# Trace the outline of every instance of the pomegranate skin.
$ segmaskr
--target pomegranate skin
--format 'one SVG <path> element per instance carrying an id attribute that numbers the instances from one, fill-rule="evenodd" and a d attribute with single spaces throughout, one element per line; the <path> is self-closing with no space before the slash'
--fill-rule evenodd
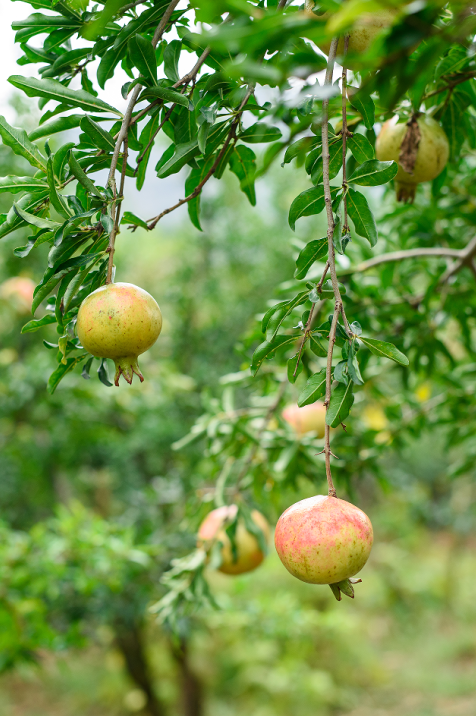
<path id="1" fill-rule="evenodd" d="M 417 118 L 417 122 L 421 137 L 418 148 L 413 174 L 409 174 L 399 165 L 395 181 L 397 197 L 399 201 L 413 201 L 417 184 L 435 179 L 445 167 L 449 157 L 449 144 L 446 134 L 437 121 L 431 117 L 422 115 Z M 407 123 L 397 123 L 397 116 L 384 123 L 376 141 L 376 157 L 381 161 L 393 160 L 399 162 L 400 149 L 407 130 Z"/>
<path id="2" fill-rule="evenodd" d="M 282 563 L 291 574 L 302 581 L 313 584 L 334 584 L 353 576 L 363 568 L 369 556 L 373 541 L 373 532 L 371 522 L 365 513 L 352 504 L 337 498 L 319 495 L 298 502 L 287 509 L 278 520 L 275 533 L 275 546 Z"/>
<path id="3" fill-rule="evenodd" d="M 253 570 L 261 564 L 265 556 L 256 537 L 247 530 L 243 519 L 239 519 L 235 536 L 237 551 L 237 560 L 234 561 L 230 539 L 226 533 L 226 525 L 234 519 L 238 509 L 236 504 L 220 507 L 210 512 L 202 523 L 199 529 L 197 543 L 199 547 L 211 547 L 213 540 L 219 540 L 223 546 L 221 551 L 222 561 L 218 571 L 231 575 L 239 575 Z M 252 510 L 251 517 L 254 523 L 260 528 L 268 543 L 270 531 L 268 523 L 264 516 L 256 510 Z"/>
<path id="4" fill-rule="evenodd" d="M 144 380 L 139 368 L 137 358 L 154 344 L 160 334 L 162 326 L 162 316 L 159 306 L 153 297 L 143 289 L 128 283 L 113 283 L 101 287 L 89 295 L 80 306 L 76 328 L 78 336 L 85 350 L 97 357 L 114 359 L 116 367 L 115 384 L 119 385 L 119 379 L 122 374 L 127 382 L 131 384 L 134 373 Z"/>
<path id="5" fill-rule="evenodd" d="M 320 402 L 304 406 L 301 408 L 296 405 L 289 405 L 285 407 L 282 413 L 283 418 L 295 431 L 299 437 L 310 432 L 316 432 L 319 439 L 325 436 L 325 418 L 326 410 L 324 404 Z"/>
<path id="6" fill-rule="evenodd" d="M 4 299 L 10 303 L 19 314 L 28 314 L 31 309 L 35 284 L 30 278 L 19 276 L 7 279 L 4 283 L 0 285 L 0 298 Z"/>

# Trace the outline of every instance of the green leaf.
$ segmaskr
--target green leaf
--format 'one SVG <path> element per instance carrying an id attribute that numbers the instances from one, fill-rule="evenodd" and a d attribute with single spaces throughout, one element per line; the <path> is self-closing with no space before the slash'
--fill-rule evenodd
<path id="1" fill-rule="evenodd" d="M 296 157 L 302 156 L 315 147 L 320 146 L 321 142 L 320 137 L 308 136 L 300 139 L 290 145 L 286 150 L 282 165 L 289 163 Z"/>
<path id="2" fill-rule="evenodd" d="M 172 40 L 166 47 L 164 51 L 164 73 L 168 79 L 175 83 L 179 80 L 178 67 L 178 63 L 180 56 L 182 44 L 182 40 Z"/>
<path id="3" fill-rule="evenodd" d="M 349 183 L 353 183 L 364 186 L 375 186 L 384 184 L 394 178 L 398 170 L 398 164 L 394 161 L 380 161 L 373 159 L 365 162 L 355 169 L 352 175 L 348 180 Z"/>
<path id="4" fill-rule="evenodd" d="M 142 131 L 140 137 L 141 147 L 143 148 L 144 154 L 141 161 L 138 165 L 136 184 L 138 190 L 140 191 L 144 184 L 149 160 L 152 150 L 154 144 L 153 140 L 156 134 L 160 118 L 159 112 L 157 112 L 151 116 L 148 122 Z M 146 151 L 146 149 L 149 144 L 150 145 Z"/>
<path id="5" fill-rule="evenodd" d="M 140 96 L 140 100 L 143 99 L 153 100 L 158 98 L 163 100 L 165 102 L 171 102 L 183 106 L 192 111 L 194 107 L 192 102 L 188 98 L 187 96 L 173 89 L 160 85 L 154 87 L 145 89 Z"/>
<path id="6" fill-rule="evenodd" d="M 368 239 L 372 247 L 377 243 L 378 237 L 378 233 L 375 219 L 369 207 L 365 196 L 359 192 L 349 187 L 347 195 L 347 203 L 348 213 L 354 224 L 356 232 L 361 236 Z"/>
<path id="7" fill-rule="evenodd" d="M 69 372 L 83 359 L 85 354 L 77 357 L 71 357 L 66 359 L 66 363 L 60 363 L 56 370 L 52 373 L 48 381 L 47 389 L 50 394 L 53 394 L 63 377 Z"/>
<path id="8" fill-rule="evenodd" d="M 130 38 L 128 43 L 129 55 L 132 63 L 139 71 L 141 75 L 151 80 L 155 85 L 157 81 L 157 64 L 155 51 L 150 41 L 138 34 Z"/>
<path id="9" fill-rule="evenodd" d="M 300 354 L 298 353 L 287 361 L 287 373 L 288 381 L 292 384 L 296 383 L 297 378 L 303 370 L 303 364 L 300 358 Z"/>
<path id="10" fill-rule="evenodd" d="M 330 402 L 326 415 L 326 424 L 334 428 L 344 421 L 349 414 L 354 401 L 353 388 L 353 383 L 349 380 L 348 384 L 339 383 L 332 391 Z"/>
<path id="11" fill-rule="evenodd" d="M 13 206 L 14 210 L 22 220 L 29 224 L 41 229 L 58 229 L 61 225 L 60 223 L 49 220 L 30 213 L 22 209 L 21 207 L 14 203 Z"/>
<path id="12" fill-rule="evenodd" d="M 258 122 L 245 130 L 244 132 L 239 135 L 239 139 L 244 142 L 250 144 L 273 142 L 280 139 L 282 135 L 281 131 L 277 128 L 261 122 Z"/>
<path id="13" fill-rule="evenodd" d="M 359 340 L 367 346 L 372 353 L 378 356 L 388 358 L 403 366 L 408 366 L 409 362 L 408 358 L 396 348 L 394 344 L 387 342 L 366 338 L 359 335 Z"/>
<path id="14" fill-rule="evenodd" d="M 71 216 L 71 212 L 68 207 L 64 199 L 58 194 L 56 184 L 53 165 L 54 154 L 48 158 L 47 171 L 49 190 L 50 203 L 63 218 L 67 219 Z"/>
<path id="15" fill-rule="evenodd" d="M 157 175 L 160 178 L 165 178 L 172 174 L 176 173 L 195 156 L 200 152 L 197 139 L 192 140 L 192 141 L 182 144 L 177 145 L 173 156 L 158 170 Z"/>
<path id="16" fill-rule="evenodd" d="M 21 333 L 28 333 L 37 331 L 40 328 L 46 325 L 50 325 L 51 324 L 56 323 L 56 319 L 54 315 L 48 315 L 40 319 L 34 319 L 25 324 L 21 329 Z"/>
<path id="17" fill-rule="evenodd" d="M 252 374 L 256 375 L 264 360 L 271 358 L 274 352 L 280 348 L 285 347 L 283 346 L 293 344 L 296 340 L 298 336 L 276 336 L 273 341 L 266 341 L 260 344 L 255 351 L 252 358 L 252 363 L 250 367 Z"/>
<path id="18" fill-rule="evenodd" d="M 296 261 L 296 269 L 294 275 L 298 279 L 304 279 L 312 265 L 317 261 L 327 255 L 328 245 L 327 238 L 321 238 L 323 239 L 314 240 L 308 243 L 300 253 Z"/>
<path id="19" fill-rule="evenodd" d="M 212 155 L 207 161 L 193 168 L 186 180 L 185 185 L 185 190 L 186 196 L 192 194 L 197 187 L 208 173 L 212 167 L 216 157 Z M 189 216 L 192 223 L 198 230 L 202 231 L 200 223 L 200 206 L 201 194 L 198 194 L 198 196 L 188 202 L 187 205 Z"/>
<path id="20" fill-rule="evenodd" d="M 239 179 L 241 189 L 247 196 L 252 206 L 256 206 L 256 196 L 254 183 L 256 170 L 256 154 L 248 147 L 240 145 L 235 147 L 229 161 L 230 169 Z"/>
<path id="21" fill-rule="evenodd" d="M 46 174 L 46 159 L 39 150 L 30 140 L 25 130 L 10 126 L 3 116 L 0 116 L 0 135 L 4 145 L 9 146 L 15 154 L 22 156 L 33 166 L 45 172 Z"/>
<path id="22" fill-rule="evenodd" d="M 318 214 L 325 208 L 324 191 L 324 187 L 320 185 L 304 191 L 295 198 L 291 205 L 288 219 L 291 229 L 295 231 L 295 224 L 298 219 L 304 216 L 309 216 Z M 340 187 L 331 187 L 331 195 L 335 196 L 340 191 Z"/>
<path id="23" fill-rule="evenodd" d="M 97 147 L 108 153 L 115 150 L 115 141 L 111 134 L 105 130 L 89 116 L 81 118 L 80 126 L 83 132 L 88 135 Z"/>
<path id="24" fill-rule="evenodd" d="M 350 103 L 362 117 L 364 124 L 367 129 L 372 129 L 375 123 L 375 106 L 372 99 L 369 95 L 365 95 L 361 90 L 360 92 L 355 88 L 348 85 L 348 95 Z"/>
<path id="25" fill-rule="evenodd" d="M 42 189 L 48 190 L 48 186 L 42 179 L 34 177 L 27 177 L 7 176 L 5 177 L 0 177 L 0 193 L 8 192 L 14 194 L 25 191 L 32 192 Z"/>
<path id="26" fill-rule="evenodd" d="M 125 224 L 139 226 L 147 230 L 148 226 L 146 222 L 138 217 L 134 214 L 132 212 L 126 211 L 122 217 L 121 224 Z"/>
<path id="27" fill-rule="evenodd" d="M 347 144 L 352 154 L 358 163 L 362 163 L 368 160 L 374 159 L 375 154 L 374 149 L 367 138 L 363 135 L 355 132 L 352 137 L 348 138 Z"/>
<path id="28" fill-rule="evenodd" d="M 24 195 L 16 204 L 16 206 L 31 212 L 32 211 L 44 203 L 48 196 L 48 190 L 43 191 L 45 192 Z M 13 231 L 27 223 L 19 216 L 12 206 L 5 221 L 0 226 L 0 239 L 3 238 Z"/>
<path id="29" fill-rule="evenodd" d="M 275 338 L 279 329 L 286 318 L 292 313 L 295 308 L 305 303 L 308 299 L 308 291 L 306 290 L 296 295 L 293 299 L 279 304 L 268 311 L 263 318 L 262 323 L 262 328 L 263 332 L 269 329 L 271 331 L 271 335 L 267 339 L 272 342 Z"/>
<path id="30" fill-rule="evenodd" d="M 68 161 L 69 166 L 72 173 L 75 177 L 86 190 L 87 191 L 94 194 L 102 199 L 104 198 L 100 191 L 94 184 L 87 176 L 83 170 L 74 156 L 73 152 L 70 150 Z"/>
<path id="31" fill-rule="evenodd" d="M 313 403 L 325 394 L 326 386 L 326 369 L 322 369 L 317 373 L 316 373 L 309 378 L 304 388 L 300 394 L 298 400 L 298 406 L 303 407 Z"/>
<path id="32" fill-rule="evenodd" d="M 45 280 L 45 279 L 36 287 L 32 304 L 32 314 L 34 314 L 36 310 L 41 303 L 52 291 L 61 279 L 67 274 L 69 269 L 64 270 L 52 275 Z M 49 272 L 46 272 L 45 276 L 49 276 Z"/>
<path id="33" fill-rule="evenodd" d="M 67 105 L 80 108 L 86 111 L 110 112 L 117 115 L 122 116 L 121 112 L 116 109 L 102 100 L 83 90 L 73 89 L 67 87 L 55 80 L 49 79 L 41 80 L 30 77 L 25 77 L 18 75 L 11 75 L 8 80 L 12 85 L 25 92 L 28 97 L 41 97 L 49 100 L 53 100 Z"/>

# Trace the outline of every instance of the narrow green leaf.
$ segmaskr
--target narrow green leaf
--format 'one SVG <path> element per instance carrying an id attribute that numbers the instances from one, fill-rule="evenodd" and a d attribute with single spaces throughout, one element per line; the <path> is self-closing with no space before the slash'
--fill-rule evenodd
<path id="1" fill-rule="evenodd" d="M 56 319 L 54 315 L 48 315 L 40 319 L 34 319 L 25 324 L 22 328 L 21 331 L 22 334 L 36 331 L 43 326 L 52 324 L 56 322 Z"/>
<path id="2" fill-rule="evenodd" d="M 80 126 L 83 132 L 88 135 L 97 147 L 108 153 L 115 150 L 115 142 L 113 136 L 105 130 L 96 122 L 91 117 L 87 116 L 81 119 Z"/>
<path id="3" fill-rule="evenodd" d="M 178 63 L 180 56 L 182 45 L 182 40 L 172 40 L 166 47 L 164 51 L 164 73 L 168 79 L 175 83 L 179 80 L 178 67 Z"/>
<path id="4" fill-rule="evenodd" d="M 347 143 L 352 154 L 358 163 L 362 163 L 366 161 L 374 159 L 375 156 L 374 149 L 367 138 L 363 135 L 359 133 L 354 133 L 352 137 L 348 138 Z"/>
<path id="5" fill-rule="evenodd" d="M 326 386 L 326 369 L 322 369 L 317 373 L 316 373 L 309 378 L 304 388 L 300 394 L 298 400 L 298 406 L 303 407 L 313 403 L 325 394 Z"/>
<path id="6" fill-rule="evenodd" d="M 70 372 L 84 357 L 85 353 L 82 356 L 66 358 L 66 364 L 60 363 L 56 370 L 52 373 L 48 380 L 47 389 L 50 394 L 54 393 L 57 387 L 66 374 Z"/>
<path id="7" fill-rule="evenodd" d="M 304 278 L 313 264 L 327 255 L 327 251 L 328 247 L 327 242 L 327 238 L 321 238 L 323 239 L 314 240 L 308 243 L 300 253 L 296 261 L 296 269 L 294 275 L 299 280 Z"/>
<path id="8" fill-rule="evenodd" d="M 193 108 L 193 103 L 191 103 L 187 96 L 173 89 L 158 84 L 157 86 L 145 89 L 140 95 L 140 99 L 154 100 L 155 99 L 161 99 L 166 103 L 171 102 L 185 107 L 191 111 Z"/>
<path id="9" fill-rule="evenodd" d="M 372 247 L 377 243 L 378 237 L 378 233 L 375 219 L 369 207 L 365 195 L 349 187 L 347 195 L 347 203 L 348 213 L 354 224 L 356 232 L 361 236 L 368 239 Z"/>
<path id="10" fill-rule="evenodd" d="M 398 170 L 398 164 L 394 161 L 380 161 L 373 159 L 364 162 L 356 168 L 352 175 L 348 180 L 349 183 L 353 183 L 364 186 L 375 186 L 384 184 L 394 178 Z"/>
<path id="11" fill-rule="evenodd" d="M 359 92 L 357 88 L 352 87 L 348 85 L 349 94 L 348 94 L 350 103 L 360 114 L 367 129 L 372 129 L 375 123 L 375 106 L 372 98 L 361 91 Z"/>
<path id="12" fill-rule="evenodd" d="M 48 188 L 44 192 L 32 194 L 27 194 L 20 198 L 19 202 L 16 202 L 16 206 L 30 212 L 44 204 L 48 196 Z M 12 206 L 8 213 L 5 221 L 0 224 L 0 239 L 3 238 L 13 231 L 28 223 L 21 218 Z"/>
<path id="13" fill-rule="evenodd" d="M 274 127 L 262 122 L 259 122 L 249 127 L 239 135 L 239 139 L 246 143 L 251 144 L 273 142 L 280 139 L 282 134 L 278 127 Z"/>
<path id="14" fill-rule="evenodd" d="M 69 153 L 68 162 L 71 172 L 84 188 L 90 193 L 92 193 L 102 199 L 104 198 L 100 191 L 88 177 L 83 170 L 74 156 L 73 152 L 71 150 Z"/>
<path id="15" fill-rule="evenodd" d="M 49 189 L 50 203 L 60 215 L 67 219 L 71 216 L 71 212 L 63 198 L 59 194 L 57 190 L 54 172 L 54 167 L 53 163 L 54 159 L 54 154 L 48 158 L 47 170 L 47 174 Z"/>
<path id="16" fill-rule="evenodd" d="M 284 347 L 286 345 L 290 345 L 296 341 L 297 336 L 278 336 L 271 342 L 266 341 L 260 344 L 255 351 L 252 358 L 251 371 L 253 375 L 256 375 L 264 360 L 271 358 L 274 352 L 280 348 Z"/>
<path id="17" fill-rule="evenodd" d="M 388 358 L 403 366 L 409 366 L 409 359 L 402 353 L 391 343 L 363 337 L 359 335 L 359 340 L 367 346 L 372 353 L 378 356 Z"/>
<path id="18" fill-rule="evenodd" d="M 80 108 L 86 111 L 110 112 L 117 115 L 122 116 L 121 112 L 116 109 L 102 100 L 89 93 L 82 90 L 68 88 L 61 83 L 55 80 L 49 79 L 42 80 L 30 77 L 25 77 L 18 75 L 11 75 L 8 80 L 12 85 L 25 92 L 28 97 L 40 97 L 67 105 Z"/>
<path id="19" fill-rule="evenodd" d="M 353 383 L 349 380 L 347 385 L 340 383 L 333 389 L 329 406 L 326 415 L 326 424 L 334 428 L 336 427 L 347 418 L 354 402 L 353 387 Z"/>
<path id="20" fill-rule="evenodd" d="M 22 209 L 18 204 L 14 203 L 13 206 L 15 211 L 22 220 L 29 224 L 41 229 L 58 229 L 61 225 L 60 223 L 49 220 L 30 213 Z"/>
<path id="21" fill-rule="evenodd" d="M 306 154 L 314 148 L 320 146 L 322 140 L 318 137 L 307 136 L 300 139 L 288 146 L 285 153 L 282 165 L 289 163 L 296 157 L 300 157 Z"/>
<path id="22" fill-rule="evenodd" d="M 44 180 L 34 177 L 19 177 L 10 175 L 5 177 L 0 177 L 0 193 L 8 192 L 14 194 L 25 191 L 28 192 L 33 192 L 42 189 L 47 190 L 48 187 Z"/>
<path id="23" fill-rule="evenodd" d="M 304 191 L 295 198 L 291 205 L 288 219 L 291 229 L 295 230 L 296 221 L 303 216 L 309 216 L 318 214 L 325 208 L 324 191 L 324 187 L 320 185 Z M 331 193 L 334 198 L 341 189 L 340 187 L 331 187 Z"/>
<path id="24" fill-rule="evenodd" d="M 197 187 L 208 173 L 213 165 L 215 158 L 213 155 L 204 162 L 193 168 L 186 180 L 185 185 L 185 193 L 187 197 L 194 192 Z M 200 208 L 201 194 L 198 194 L 198 196 L 188 202 L 187 205 L 189 217 L 192 223 L 198 230 L 203 231 L 200 222 Z"/>
<path id="25" fill-rule="evenodd" d="M 121 222 L 121 224 L 139 226 L 147 230 L 148 226 L 146 222 L 138 217 L 134 214 L 132 212 L 126 211 L 123 215 Z"/>
<path id="26" fill-rule="evenodd" d="M 154 85 L 157 81 L 157 65 L 155 51 L 150 41 L 138 34 L 136 34 L 130 38 L 128 43 L 129 55 L 132 63 L 139 71 L 141 75 L 150 79 Z"/>
<path id="27" fill-rule="evenodd" d="M 252 206 L 256 206 L 256 196 L 254 183 L 256 171 L 256 155 L 250 148 L 242 145 L 237 145 L 230 157 L 230 169 L 239 179 L 241 189 L 247 196 Z"/>
<path id="28" fill-rule="evenodd" d="M 10 126 L 3 116 L 0 116 L 0 135 L 4 145 L 9 146 L 15 154 L 22 156 L 33 166 L 45 172 L 46 174 L 46 159 L 39 150 L 38 147 L 31 142 L 25 130 Z"/>

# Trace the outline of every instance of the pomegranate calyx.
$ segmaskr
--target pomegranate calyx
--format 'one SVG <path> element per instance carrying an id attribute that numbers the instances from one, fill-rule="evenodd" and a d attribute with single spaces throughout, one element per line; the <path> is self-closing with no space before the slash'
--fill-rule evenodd
<path id="1" fill-rule="evenodd" d="M 116 369 L 115 376 L 115 386 L 119 386 L 119 381 L 121 374 L 130 385 L 132 382 L 134 372 L 139 378 L 141 382 L 144 382 L 144 378 L 140 370 L 137 356 L 126 356 L 114 360 Z"/>
<path id="2" fill-rule="evenodd" d="M 362 579 L 348 578 L 339 582 L 329 585 L 337 601 L 341 601 L 342 597 L 342 594 L 344 594 L 350 598 L 354 599 L 354 591 L 353 584 L 362 582 Z"/>

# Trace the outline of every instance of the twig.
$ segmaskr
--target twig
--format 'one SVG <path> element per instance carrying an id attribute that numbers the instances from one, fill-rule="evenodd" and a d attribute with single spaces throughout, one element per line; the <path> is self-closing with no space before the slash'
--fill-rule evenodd
<path id="1" fill-rule="evenodd" d="M 186 203 L 197 197 L 206 183 L 214 173 L 226 151 L 230 143 L 235 136 L 236 130 L 244 110 L 246 104 L 254 91 L 254 86 L 250 86 L 241 104 L 233 121 L 229 132 L 223 146 L 211 168 L 200 182 L 192 193 L 183 199 L 179 200 L 176 204 L 166 209 L 157 216 L 148 221 L 148 227 L 151 231 L 162 218 Z"/>
<path id="2" fill-rule="evenodd" d="M 107 184 L 111 188 L 116 200 L 115 174 L 121 148 L 125 142 L 128 134 L 131 120 L 132 112 L 142 88 L 141 85 L 137 85 L 134 89 L 123 119 L 114 150 L 111 161 L 111 165 L 108 177 Z M 180 0 L 172 0 L 165 11 L 158 26 L 157 27 L 151 44 L 155 48 L 162 36 L 173 12 L 179 1 Z M 108 269 L 107 274 L 106 283 L 110 283 L 112 279 L 112 270 L 115 247 L 116 229 L 116 224 L 114 224 L 110 237 L 108 249 L 109 255 Z"/>
<path id="3" fill-rule="evenodd" d="M 347 105 L 347 72 L 346 61 L 345 59 L 347 54 L 350 36 L 348 33 L 344 39 L 344 62 L 342 72 L 342 155 L 343 159 L 342 164 L 343 172 L 342 183 L 344 194 L 343 199 L 344 221 L 342 229 L 343 233 L 348 233 L 349 229 L 348 224 L 347 199 L 346 161 L 347 147 L 347 136 L 348 132 L 347 127 L 347 115 L 346 111 Z"/>
<path id="4" fill-rule="evenodd" d="M 335 301 L 334 315 L 329 336 L 329 343 L 327 356 L 325 406 L 328 412 L 331 398 L 332 368 L 332 361 L 338 318 L 342 308 L 342 303 L 336 273 L 334 244 L 333 244 L 334 222 L 329 174 L 329 163 L 330 159 L 329 152 L 328 119 L 329 100 L 325 99 L 323 103 L 323 113 L 321 133 L 322 139 L 323 181 L 325 202 L 327 217 L 328 260 Z M 326 473 L 328 484 L 328 495 L 336 497 L 336 491 L 333 483 L 330 462 L 331 453 L 330 446 L 330 427 L 325 423 L 325 444 L 324 448 L 326 465 Z M 325 85 L 332 85 L 333 72 L 338 42 L 338 38 L 334 38 L 331 43 L 328 58 L 325 80 Z"/>
<path id="5" fill-rule="evenodd" d="M 423 96 L 421 102 L 422 102 L 429 98 L 447 90 L 451 90 L 458 85 L 467 81 L 472 78 L 476 76 L 474 72 L 472 72 L 463 77 L 461 77 L 456 80 L 430 92 Z"/>
<path id="6" fill-rule="evenodd" d="M 462 250 L 443 248 L 418 248 L 386 253 L 361 263 L 354 267 L 350 267 L 339 271 L 339 277 L 360 273 L 364 272 L 384 263 L 393 262 L 416 258 L 447 257 L 461 259 L 466 249 Z"/>
<path id="7" fill-rule="evenodd" d="M 299 350 L 296 366 L 294 370 L 293 377 L 295 377 L 301 360 L 302 352 L 312 327 L 313 322 L 316 303 L 313 303 L 310 311 L 308 319 L 304 328 L 304 333 L 301 340 Z M 329 261 L 327 261 L 324 269 L 323 273 L 319 282 L 316 286 L 316 291 L 320 294 L 322 290 L 322 286 L 328 271 L 329 267 Z"/>
<path id="8" fill-rule="evenodd" d="M 474 237 L 465 248 L 459 252 L 459 258 L 455 261 L 452 264 L 442 276 L 439 281 L 440 284 L 447 282 L 449 278 L 461 270 L 462 266 L 468 266 L 472 271 L 472 260 L 476 253 L 476 237 Z"/>

